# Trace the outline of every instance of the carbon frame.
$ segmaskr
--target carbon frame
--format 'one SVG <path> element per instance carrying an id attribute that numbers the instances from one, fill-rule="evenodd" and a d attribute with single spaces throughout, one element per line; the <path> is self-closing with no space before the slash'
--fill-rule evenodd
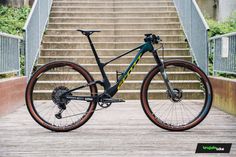
<path id="1" fill-rule="evenodd" d="M 88 39 L 93 53 L 103 78 L 103 81 L 98 80 L 90 83 L 70 90 L 64 93 L 62 96 L 64 96 L 68 99 L 72 100 L 72 99 L 76 100 L 93 101 L 98 101 L 100 100 L 96 98 L 100 98 L 104 96 L 107 97 L 107 96 L 110 98 L 114 96 L 127 78 L 135 66 L 141 58 L 144 53 L 148 52 L 148 51 L 152 53 L 157 64 L 157 69 L 158 67 L 160 71 L 164 81 L 168 89 L 168 90 L 173 98 L 175 95 L 173 89 L 170 83 L 167 75 L 164 69 L 164 66 L 157 53 L 157 49 L 154 49 L 153 45 L 152 44 L 152 40 L 145 40 L 145 43 L 137 47 L 114 58 L 107 62 L 103 63 L 101 62 L 99 57 L 98 56 L 89 34 L 87 35 L 86 35 Z M 121 74 L 114 86 L 111 86 L 110 82 L 104 70 L 104 67 L 110 63 L 136 50 L 141 49 L 139 51 L 128 67 L 126 68 L 125 72 Z M 94 85 L 95 84 L 99 84 L 104 87 L 104 92 L 101 94 L 95 97 L 83 96 L 68 96 L 67 94 L 72 92 L 73 91 L 81 89 L 88 86 Z"/>
<path id="2" fill-rule="evenodd" d="M 107 94 L 112 97 L 115 95 L 121 86 L 127 78 L 144 53 L 148 51 L 152 52 L 154 50 L 153 46 L 151 42 L 146 42 L 143 44 L 133 49 L 122 54 L 107 62 L 103 63 L 100 60 L 98 56 L 94 46 L 91 40 L 90 36 L 87 36 L 89 42 L 93 53 L 94 55 L 100 71 L 102 75 L 103 79 L 104 80 L 100 82 L 98 81 L 99 85 L 100 83 L 104 88 L 104 94 Z M 118 80 L 114 86 L 111 86 L 110 82 L 104 70 L 104 67 L 110 63 L 138 49 L 139 49 L 140 49 L 138 53 L 137 53 L 135 57 L 125 71 L 118 79 Z"/>
<path id="3" fill-rule="evenodd" d="M 105 76 L 103 77 L 103 81 L 105 85 L 104 88 L 105 92 L 103 93 L 110 94 L 108 95 L 112 97 L 114 96 L 125 81 L 133 69 L 141 58 L 143 54 L 147 52 L 148 51 L 152 52 L 154 48 L 150 42 L 147 42 L 143 44 L 115 58 L 105 63 L 99 63 L 98 61 L 98 66 L 102 66 L 101 67 L 100 69 L 102 70 L 101 73 L 105 73 Z M 138 49 L 139 49 L 140 49 L 139 51 L 134 58 L 130 64 L 126 69 L 124 73 L 122 73 L 120 77 L 118 79 L 116 83 L 111 88 L 110 84 L 109 79 L 108 81 L 107 76 L 105 72 L 104 72 L 104 68 L 105 66 L 113 61 L 114 61 Z M 106 87 L 106 82 L 109 85 L 107 86 Z"/>
<path id="4" fill-rule="evenodd" d="M 107 96 L 110 98 L 114 96 L 127 78 L 135 66 L 141 58 L 144 53 L 148 52 L 148 51 L 152 53 L 160 71 L 167 87 L 170 92 L 170 94 L 174 96 L 174 93 L 172 88 L 169 82 L 169 80 L 164 70 L 164 66 L 157 53 L 157 51 L 153 46 L 151 40 L 149 40 L 145 41 L 145 43 L 141 45 L 114 58 L 107 62 L 103 63 L 100 60 L 95 49 L 95 48 L 89 35 L 86 35 L 90 44 L 92 51 L 94 55 L 100 71 L 102 75 L 103 79 L 103 81 L 98 80 L 90 83 L 70 90 L 64 93 L 62 96 L 64 96 L 68 99 L 73 100 L 95 101 L 100 101 L 96 98 L 100 98 L 104 96 L 107 97 Z M 104 67 L 110 63 L 136 50 L 140 49 L 138 53 L 137 53 L 135 57 L 130 64 L 126 69 L 124 73 L 122 73 L 115 84 L 116 85 L 111 86 L 110 82 L 104 70 Z M 72 92 L 73 91 L 81 89 L 88 86 L 94 85 L 95 84 L 99 84 L 104 87 L 104 92 L 101 94 L 95 97 L 83 96 L 68 96 L 67 94 Z"/>
<path id="5" fill-rule="evenodd" d="M 68 96 L 67 94 L 72 92 L 73 91 L 81 89 L 85 87 L 90 86 L 94 84 L 99 84 L 104 87 L 104 92 L 98 96 L 108 95 L 109 97 L 113 97 L 117 92 L 129 75 L 135 66 L 141 58 L 143 54 L 147 52 L 147 51 L 152 52 L 153 52 L 154 48 L 151 42 L 149 41 L 137 47 L 118 56 L 111 60 L 104 63 L 101 62 L 99 57 L 98 56 L 94 46 L 91 39 L 89 35 L 87 35 L 88 40 L 90 44 L 91 48 L 96 60 L 98 66 L 103 78 L 103 81 L 98 80 L 98 81 L 91 82 L 88 84 L 72 89 L 64 93 L 62 96 L 65 96 L 67 99 L 91 101 L 94 101 L 94 98 L 86 96 Z M 130 64 L 126 69 L 124 73 L 121 74 L 114 86 L 111 86 L 110 82 L 104 70 L 104 67 L 110 63 L 138 49 L 139 49 L 140 49 L 138 53 L 137 53 L 135 57 Z"/>

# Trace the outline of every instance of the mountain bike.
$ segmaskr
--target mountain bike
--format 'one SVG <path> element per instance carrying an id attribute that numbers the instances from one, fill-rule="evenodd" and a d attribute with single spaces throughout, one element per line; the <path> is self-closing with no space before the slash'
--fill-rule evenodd
<path id="1" fill-rule="evenodd" d="M 103 80 L 95 80 L 89 72 L 80 65 L 67 61 L 55 61 L 44 65 L 34 72 L 28 83 L 26 90 L 26 102 L 28 110 L 35 121 L 40 125 L 49 130 L 60 132 L 66 132 L 78 128 L 87 122 L 96 110 L 107 108 L 113 103 L 124 102 L 124 99 L 112 98 L 119 90 L 136 65 L 145 53 L 151 53 L 156 64 L 147 74 L 142 83 L 140 94 L 140 98 L 143 110 L 148 118 L 156 125 L 164 129 L 172 131 L 183 131 L 194 127 L 200 123 L 207 115 L 211 107 L 213 97 L 211 84 L 205 73 L 197 66 L 190 62 L 182 60 L 169 60 L 165 61 L 161 59 L 158 54 L 159 49 L 165 49 L 159 36 L 154 34 L 145 34 L 144 43 L 139 46 L 116 57 L 106 62 L 101 62 L 90 36 L 99 30 L 77 30 L 87 37 Z M 104 67 L 110 63 L 136 50 L 138 52 L 130 64 L 124 72 L 116 73 L 117 80 L 114 85 L 111 85 Z M 154 48 L 154 44 L 162 45 L 158 48 Z M 101 108 L 96 109 L 97 103 Z"/>

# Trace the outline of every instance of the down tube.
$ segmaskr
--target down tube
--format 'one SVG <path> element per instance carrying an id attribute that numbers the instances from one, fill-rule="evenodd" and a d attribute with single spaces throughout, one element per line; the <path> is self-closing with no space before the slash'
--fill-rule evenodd
<path id="1" fill-rule="evenodd" d="M 128 68 L 125 71 L 119 78 L 116 84 L 107 90 L 107 92 L 112 98 L 115 95 L 120 88 L 131 72 L 142 56 L 145 52 L 147 52 L 146 46 L 143 46 L 132 61 Z"/>

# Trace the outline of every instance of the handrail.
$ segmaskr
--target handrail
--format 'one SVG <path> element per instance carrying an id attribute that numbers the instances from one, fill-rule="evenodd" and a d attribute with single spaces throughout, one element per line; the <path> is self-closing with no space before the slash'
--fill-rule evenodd
<path id="1" fill-rule="evenodd" d="M 233 32 L 229 33 L 221 35 L 217 35 L 213 37 L 209 38 L 209 42 L 210 41 L 214 39 L 218 39 L 223 37 L 227 37 L 236 35 L 236 32 Z"/>
<path id="2" fill-rule="evenodd" d="M 198 5 L 195 0 L 193 0 L 194 6 L 195 6 L 198 13 L 204 25 L 206 30 L 209 31 L 210 30 L 209 26 L 206 21 Z"/>
<path id="3" fill-rule="evenodd" d="M 221 72 L 231 74 L 236 74 L 236 52 L 235 54 L 236 48 L 236 32 L 232 32 L 232 33 L 225 34 L 223 35 L 219 35 L 212 37 L 209 39 L 209 43 L 211 50 L 211 51 L 213 54 L 213 75 L 216 75 L 217 72 Z"/>
<path id="4" fill-rule="evenodd" d="M 23 29 L 24 31 L 25 59 L 25 75 L 29 77 L 31 74 L 34 66 L 36 62 L 40 51 L 40 47 L 44 32 L 48 21 L 51 8 L 52 4 L 52 0 L 35 0 L 30 13 L 28 17 L 25 25 Z"/>
<path id="5" fill-rule="evenodd" d="M 23 37 L 22 37 L 15 35 L 9 34 L 2 32 L 0 32 L 0 35 L 3 36 L 16 39 L 23 40 Z"/>
<path id="6" fill-rule="evenodd" d="M 191 53 L 195 60 L 198 66 L 207 74 L 208 74 L 208 33 L 209 27 L 197 4 L 195 0 L 173 0 L 179 16 L 181 24 L 183 28 L 186 37 L 191 49 Z"/>

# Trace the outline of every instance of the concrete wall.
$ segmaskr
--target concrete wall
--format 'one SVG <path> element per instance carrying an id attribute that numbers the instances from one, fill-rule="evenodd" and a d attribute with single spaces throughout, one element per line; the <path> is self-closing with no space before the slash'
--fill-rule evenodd
<path id="1" fill-rule="evenodd" d="M 15 78 L 5 79 L 1 79 L 0 82 L 0 116 L 2 116 L 14 111 L 19 107 L 25 104 L 25 100 L 24 97 L 25 93 L 26 83 L 27 82 L 26 77 L 17 77 Z"/>
<path id="2" fill-rule="evenodd" d="M 28 6 L 29 4 L 29 0 L 0 0 L 0 4 L 7 5 L 8 6 L 17 7 Z"/>
<path id="3" fill-rule="evenodd" d="M 201 10 L 204 15 L 205 16 L 209 18 L 217 19 L 216 18 L 216 6 L 217 8 L 216 1 L 214 0 L 196 0 L 196 1 L 199 6 Z"/>
<path id="4" fill-rule="evenodd" d="M 213 105 L 219 109 L 231 114 L 236 115 L 236 80 L 229 79 L 225 78 L 217 77 L 210 77 L 210 80 L 212 84 L 214 97 L 213 101 Z"/>
<path id="5" fill-rule="evenodd" d="M 212 18 L 218 21 L 223 21 L 233 13 L 233 11 L 236 11 L 236 0 L 196 0 L 201 10 L 206 17 Z"/>
<path id="6" fill-rule="evenodd" d="M 236 11 L 236 0 L 217 0 L 219 1 L 218 4 L 219 2 L 217 9 L 217 20 L 219 21 L 223 21 L 233 13 L 233 11 Z"/>

